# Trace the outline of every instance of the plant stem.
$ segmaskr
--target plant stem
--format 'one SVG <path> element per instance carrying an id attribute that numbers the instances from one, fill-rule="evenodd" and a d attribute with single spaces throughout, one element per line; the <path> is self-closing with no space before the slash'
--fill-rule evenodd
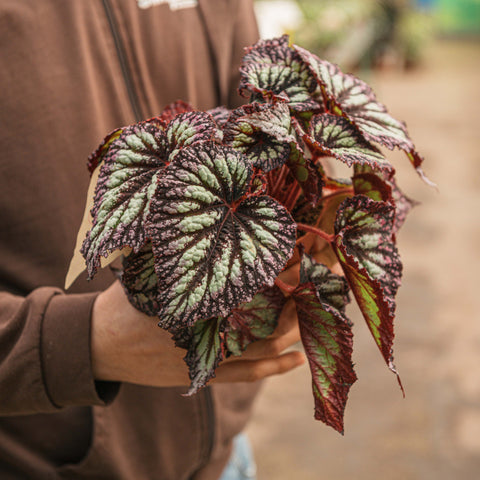
<path id="1" fill-rule="evenodd" d="M 346 187 L 333 191 L 333 192 L 326 195 L 321 198 L 321 201 L 328 200 L 338 195 L 346 194 L 350 193 L 353 194 L 353 188 L 351 187 Z"/>
<path id="2" fill-rule="evenodd" d="M 290 190 L 286 199 L 284 203 L 285 208 L 290 211 L 292 210 L 301 193 L 301 188 L 297 181 L 295 182 Z"/>
<path id="3" fill-rule="evenodd" d="M 312 233 L 324 239 L 330 243 L 334 241 L 335 236 L 333 234 L 329 234 L 320 229 L 317 228 L 306 224 L 301 223 L 297 223 L 297 228 L 303 231 L 307 232 Z"/>
<path id="4" fill-rule="evenodd" d="M 278 192 L 279 188 L 283 185 L 285 179 L 288 172 L 288 168 L 285 164 L 280 171 L 277 178 L 276 182 L 272 189 L 271 195 L 274 197 Z"/>
<path id="5" fill-rule="evenodd" d="M 268 190 L 269 192 L 273 192 L 273 181 L 272 172 L 270 171 L 266 174 Z"/>
<path id="6" fill-rule="evenodd" d="M 275 280 L 275 285 L 280 288 L 280 289 L 286 293 L 292 295 L 296 288 L 284 282 L 277 277 Z"/>

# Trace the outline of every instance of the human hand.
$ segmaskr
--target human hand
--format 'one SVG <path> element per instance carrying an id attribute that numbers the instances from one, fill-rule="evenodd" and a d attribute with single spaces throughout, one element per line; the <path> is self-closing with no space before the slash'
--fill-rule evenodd
<path id="1" fill-rule="evenodd" d="M 113 285 L 100 294 L 95 301 L 92 314 L 92 332 L 91 337 L 92 363 L 94 376 L 97 380 L 120 381 L 150 386 L 167 387 L 189 385 L 188 369 L 183 359 L 186 351 L 175 346 L 170 334 L 157 326 L 155 320 L 134 308 L 128 300 L 120 283 L 116 281 Z M 222 362 L 216 370 L 216 376 L 211 382 L 234 382 L 255 381 L 272 375 L 284 373 L 304 363 L 304 355 L 300 352 L 282 353 L 289 347 L 298 341 L 300 337 L 294 304 L 290 299 L 282 311 L 277 328 L 273 334 L 265 339 L 250 344 L 241 357 L 232 357 Z"/>

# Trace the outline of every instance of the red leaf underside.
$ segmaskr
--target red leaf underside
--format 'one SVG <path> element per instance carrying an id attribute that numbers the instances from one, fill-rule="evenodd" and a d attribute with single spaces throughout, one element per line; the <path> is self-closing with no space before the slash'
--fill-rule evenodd
<path id="1" fill-rule="evenodd" d="M 163 122 L 166 125 L 171 121 L 178 115 L 184 113 L 194 111 L 192 105 L 188 103 L 181 100 L 176 101 L 167 105 L 163 110 L 160 116 L 159 115 L 159 120 Z"/>
<path id="2" fill-rule="evenodd" d="M 310 282 L 299 286 L 294 294 L 299 322 L 302 341 L 307 355 L 312 375 L 312 386 L 315 402 L 315 418 L 322 421 L 342 433 L 344 429 L 343 418 L 349 389 L 356 379 L 351 359 L 352 351 L 352 334 L 350 325 L 336 310 L 321 303 L 317 296 L 315 286 Z"/>
<path id="3" fill-rule="evenodd" d="M 89 155 L 87 162 L 87 167 L 91 175 L 100 163 L 101 164 L 106 153 L 107 153 L 110 146 L 114 140 L 118 139 L 124 128 L 119 128 L 114 130 L 105 137 L 102 142 L 99 146 L 93 153 Z"/>
<path id="4" fill-rule="evenodd" d="M 315 402 L 315 418 L 323 421 L 343 434 L 343 415 L 350 387 L 356 380 L 352 362 L 353 335 L 350 322 L 345 315 L 345 307 L 349 300 L 347 283 L 343 277 L 333 273 L 324 265 L 315 261 L 312 257 L 304 252 L 304 248 L 300 244 L 299 249 L 301 257 L 300 270 L 300 284 L 293 293 L 298 315 L 302 342 L 306 351 L 312 375 L 312 384 Z"/>

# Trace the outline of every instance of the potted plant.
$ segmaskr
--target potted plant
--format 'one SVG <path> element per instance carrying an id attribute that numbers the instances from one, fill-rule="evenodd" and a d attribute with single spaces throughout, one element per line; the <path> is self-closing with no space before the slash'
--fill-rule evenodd
<path id="1" fill-rule="evenodd" d="M 92 175 L 90 199 L 78 240 L 90 279 L 98 269 L 123 254 L 122 284 L 133 306 L 158 320 L 159 326 L 169 331 L 178 346 L 185 349 L 191 380 L 190 395 L 214 378 L 216 366 L 229 355 L 240 355 L 249 343 L 272 334 L 287 297 L 292 298 L 296 306 L 302 341 L 311 369 L 316 418 L 343 432 L 343 414 L 349 390 L 356 378 L 352 362 L 352 329 L 345 309 L 352 293 L 389 368 L 398 376 L 393 363 L 395 296 L 400 284 L 402 267 L 394 238 L 413 203 L 396 186 L 393 167 L 376 145 L 403 149 L 419 174 L 429 183 L 421 168 L 422 160 L 409 137 L 404 124 L 391 117 L 366 83 L 295 45 L 290 45 L 287 36 L 260 42 L 247 49 L 241 66 L 240 93 L 251 102 L 231 112 L 222 106 L 207 112 L 197 111 L 181 100 L 169 106 L 157 117 L 111 132 L 88 160 Z M 326 163 L 332 159 L 351 167 L 351 179 L 333 178 Z M 283 269 L 296 264 L 299 269 L 297 284 L 291 285 L 278 278 Z M 74 261 L 67 283 L 78 273 L 78 264 Z"/>

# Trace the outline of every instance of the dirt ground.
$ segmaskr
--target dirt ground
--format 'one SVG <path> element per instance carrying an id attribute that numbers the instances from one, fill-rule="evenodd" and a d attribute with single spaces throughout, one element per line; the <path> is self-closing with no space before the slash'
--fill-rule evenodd
<path id="1" fill-rule="evenodd" d="M 412 211 L 399 235 L 398 242 L 404 265 L 403 284 L 399 292 L 396 322 L 395 361 L 406 389 L 406 399 L 402 397 L 395 378 L 386 368 L 358 311 L 350 307 L 350 317 L 355 321 L 354 360 L 359 381 L 352 387 L 346 410 L 344 437 L 314 419 L 310 377 L 307 365 L 282 377 L 270 378 L 257 402 L 254 417 L 248 429 L 257 459 L 259 480 L 428 480 L 475 479 L 480 471 L 480 261 L 480 42 L 442 41 L 432 42 L 422 67 L 407 73 L 392 70 L 374 74 L 367 79 L 392 115 L 407 122 L 410 134 L 419 150 L 425 157 L 424 170 L 439 187 L 438 192 L 422 183 L 404 155 L 395 152 L 391 158 L 397 169 L 400 185 L 407 194 L 423 203 Z"/>

